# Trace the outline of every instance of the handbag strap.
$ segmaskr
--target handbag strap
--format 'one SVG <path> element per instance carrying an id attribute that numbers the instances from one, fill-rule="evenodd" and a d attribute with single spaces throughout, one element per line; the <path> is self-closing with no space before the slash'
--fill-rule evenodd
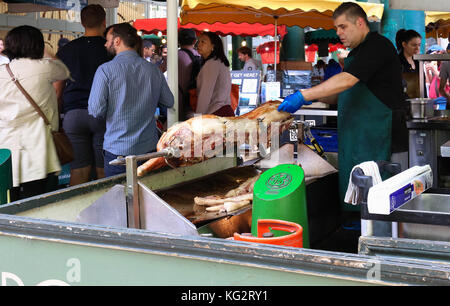
<path id="1" fill-rule="evenodd" d="M 9 64 L 6 64 L 6 68 L 8 72 L 11 77 L 11 80 L 15 83 L 18 88 L 24 95 L 36 111 L 42 118 L 45 121 L 43 122 L 47 125 L 51 125 L 50 124 L 47 118 L 40 108 L 34 100 L 22 86 L 11 70 Z"/>

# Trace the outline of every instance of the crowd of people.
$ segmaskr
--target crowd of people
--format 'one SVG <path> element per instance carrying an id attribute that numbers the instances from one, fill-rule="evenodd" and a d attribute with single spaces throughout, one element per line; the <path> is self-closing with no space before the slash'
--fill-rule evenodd
<path id="1" fill-rule="evenodd" d="M 12 201 L 36 195 L 48 191 L 48 183 L 61 169 L 51 132 L 63 128 L 71 142 L 75 158 L 71 163 L 70 185 L 81 184 L 93 179 L 114 175 L 125 171 L 123 167 L 109 165 L 109 161 L 120 155 L 140 154 L 155 151 L 158 138 L 154 114 L 157 107 L 169 108 L 174 105 L 174 99 L 159 64 L 149 63 L 141 54 L 144 50 L 141 38 L 133 27 L 127 23 L 116 24 L 106 28 L 105 9 L 99 5 L 87 5 L 81 12 L 81 23 L 85 30 L 84 35 L 61 46 L 53 59 L 46 53 L 44 40 L 41 30 L 31 26 L 20 26 L 8 31 L 1 52 L 6 56 L 5 65 L 0 66 L 1 107 L 0 112 L 0 144 L 12 152 L 13 178 Z M 47 125 L 16 85 L 15 78 L 37 104 L 51 124 Z M 14 80 L 9 74 L 8 69 L 14 74 Z"/>
<path id="2" fill-rule="evenodd" d="M 121 23 L 106 27 L 105 9 L 96 3 L 83 8 L 80 15 L 85 34 L 71 41 L 62 41 L 55 55 L 48 51 L 41 30 L 31 26 L 18 26 L 7 33 L 4 44 L 0 41 L 0 82 L 2 107 L 0 111 L 0 144 L 12 152 L 13 182 L 12 202 L 48 191 L 48 183 L 61 169 L 51 132 L 62 128 L 70 140 L 74 153 L 74 159 L 70 164 L 70 186 L 125 172 L 125 166 L 110 165 L 110 161 L 120 156 L 137 155 L 155 151 L 159 137 L 155 114 L 158 108 L 161 115 L 174 105 L 174 97 L 168 86 L 165 75 L 167 68 L 167 45 L 159 48 L 150 40 L 141 38 L 129 23 Z M 214 114 L 222 116 L 235 116 L 230 104 L 231 81 L 228 62 L 221 39 L 216 33 L 206 32 L 197 37 L 196 31 L 184 29 L 179 32 L 179 100 L 180 120 L 184 120 L 196 114 Z M 47 126 L 7 72 L 9 68 L 51 123 Z M 195 90 L 195 100 L 191 93 L 185 98 L 189 90 Z"/>
<path id="3" fill-rule="evenodd" d="M 63 128 L 69 138 L 74 150 L 74 159 L 71 163 L 70 185 L 75 185 L 125 172 L 125 166 L 110 165 L 110 161 L 120 156 L 137 155 L 155 151 L 159 136 L 155 114 L 159 112 L 161 117 L 167 116 L 167 109 L 174 106 L 174 97 L 166 82 L 167 58 L 167 46 L 158 47 L 150 39 L 143 39 L 137 34 L 137 30 L 127 23 L 116 24 L 106 27 L 105 9 L 97 3 L 85 6 L 81 12 L 81 23 L 85 30 L 83 36 L 71 41 L 62 41 L 55 56 L 46 54 L 44 39 L 40 30 L 31 26 L 19 26 L 9 31 L 4 41 L 0 40 L 0 102 L 0 144 L 12 151 L 13 177 L 13 190 L 11 199 L 15 200 L 42 193 L 49 181 L 61 168 L 50 132 Z M 183 29 L 179 32 L 178 69 L 178 100 L 179 120 L 185 120 L 197 114 L 213 114 L 221 116 L 234 116 L 230 98 L 231 86 L 230 67 L 221 38 L 213 32 L 203 32 L 197 37 L 195 30 Z M 398 97 L 387 96 L 387 91 L 380 87 L 389 79 L 396 85 L 395 73 L 388 74 L 396 67 L 390 66 L 377 82 L 364 67 L 374 68 L 387 65 L 383 60 L 381 51 L 369 51 L 360 47 L 356 63 L 351 66 L 353 70 L 343 70 L 343 64 L 330 59 L 326 65 L 321 59 L 314 68 L 312 93 L 324 83 L 327 87 L 318 94 L 305 95 L 314 100 L 329 91 L 330 84 L 353 84 L 357 78 L 366 80 L 378 96 L 367 94 L 371 98 L 394 109 L 394 113 L 401 108 L 398 104 Z M 399 72 L 418 73 L 418 63 L 411 57 L 420 51 L 421 37 L 417 32 L 400 30 L 397 37 Z M 450 75 L 450 62 L 429 63 L 426 70 L 430 96 L 450 100 L 447 82 Z M 249 47 L 242 47 L 237 50 L 239 58 L 244 64 L 244 70 L 256 70 L 260 68 Z M 47 126 L 13 81 L 18 79 L 27 92 L 34 98 L 52 126 Z M 386 59 L 391 56 L 388 44 L 381 36 L 370 33 L 368 42 L 360 45 L 367 46 L 379 43 L 386 47 Z M 306 103 L 296 92 L 295 107 L 280 110 L 291 111 Z M 371 52 L 379 52 L 379 62 L 373 63 L 365 61 Z M 442 48 L 432 47 L 429 52 L 446 52 Z M 358 12 L 355 16 L 365 22 L 364 15 Z M 368 29 L 362 25 L 359 30 L 362 34 Z M 349 41 L 343 41 L 344 45 L 354 48 Z M 294 99 L 287 97 L 283 105 Z M 404 145 L 396 151 L 403 153 Z M 10 77 L 9 68 L 15 77 Z M 344 76 L 348 78 L 338 82 Z"/>

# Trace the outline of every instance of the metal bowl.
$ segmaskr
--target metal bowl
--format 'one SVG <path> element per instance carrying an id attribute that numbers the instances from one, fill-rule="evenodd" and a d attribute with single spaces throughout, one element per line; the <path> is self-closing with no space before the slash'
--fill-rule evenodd
<path id="1" fill-rule="evenodd" d="M 413 119 L 421 119 L 434 116 L 434 100 L 429 98 L 415 98 L 414 99 L 410 99 L 406 100 L 409 101 L 411 106 L 411 115 Z"/>

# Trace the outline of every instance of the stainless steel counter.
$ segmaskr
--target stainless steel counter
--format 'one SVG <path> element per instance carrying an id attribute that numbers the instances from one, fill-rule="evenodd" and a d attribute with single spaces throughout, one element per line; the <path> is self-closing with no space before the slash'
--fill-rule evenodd
<path id="1" fill-rule="evenodd" d="M 302 108 L 300 109 L 293 114 L 295 115 L 299 115 L 303 116 L 307 115 L 316 116 L 336 116 L 338 115 L 338 111 L 337 110 L 317 109 L 312 109 Z"/>
<path id="2" fill-rule="evenodd" d="M 325 125 L 327 121 L 327 117 L 337 117 L 338 113 L 338 111 L 337 110 L 319 109 L 306 108 L 302 108 L 297 111 L 293 114 L 300 116 L 300 120 L 305 120 L 305 116 L 319 116 L 323 117 L 323 122 Z"/>
<path id="3" fill-rule="evenodd" d="M 407 129 L 426 130 L 450 130 L 450 120 L 440 120 L 420 119 L 414 119 L 416 120 L 407 121 Z"/>

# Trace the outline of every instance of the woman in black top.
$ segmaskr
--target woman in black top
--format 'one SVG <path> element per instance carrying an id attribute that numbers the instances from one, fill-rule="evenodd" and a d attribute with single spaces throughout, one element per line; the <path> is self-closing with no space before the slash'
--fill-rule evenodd
<path id="1" fill-rule="evenodd" d="M 413 55 L 420 53 L 421 39 L 421 35 L 414 30 L 408 30 L 402 29 L 397 32 L 396 37 L 396 45 L 401 65 L 403 80 L 402 79 L 403 86 L 403 90 L 406 98 L 416 98 L 420 96 L 419 85 L 419 63 L 417 60 L 413 60 Z"/>
<path id="2" fill-rule="evenodd" d="M 419 63 L 417 60 L 413 60 L 413 54 L 420 54 L 421 40 L 421 35 L 414 30 L 408 30 L 402 29 L 397 32 L 396 37 L 396 46 L 399 53 L 399 57 L 402 65 L 402 72 L 419 72 Z"/>

